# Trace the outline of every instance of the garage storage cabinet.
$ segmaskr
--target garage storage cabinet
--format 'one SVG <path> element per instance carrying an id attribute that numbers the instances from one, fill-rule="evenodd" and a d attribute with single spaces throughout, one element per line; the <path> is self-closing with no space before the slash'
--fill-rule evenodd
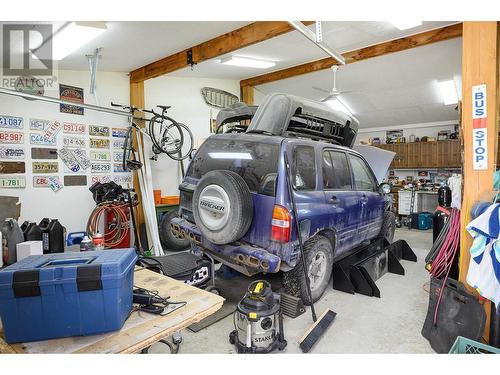
<path id="1" fill-rule="evenodd" d="M 61 337 L 95 334 L 120 329 L 131 310 L 132 304 L 133 271 L 137 256 L 133 249 L 85 252 L 81 253 L 66 253 L 36 256 L 31 256 L 0 271 L 0 313 L 7 343 L 26 342 Z"/>

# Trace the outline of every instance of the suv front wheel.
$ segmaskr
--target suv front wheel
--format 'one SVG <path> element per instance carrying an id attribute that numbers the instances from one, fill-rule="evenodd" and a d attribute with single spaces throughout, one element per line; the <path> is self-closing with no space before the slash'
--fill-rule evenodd
<path id="1" fill-rule="evenodd" d="M 320 299 L 329 283 L 333 266 L 333 248 L 330 240 L 323 236 L 318 235 L 305 242 L 304 249 L 306 256 L 307 266 L 313 303 Z M 285 292 L 294 296 L 302 298 L 304 304 L 311 305 L 308 295 L 303 269 L 302 261 L 300 259 L 296 266 L 291 270 L 283 274 L 283 285 Z"/>

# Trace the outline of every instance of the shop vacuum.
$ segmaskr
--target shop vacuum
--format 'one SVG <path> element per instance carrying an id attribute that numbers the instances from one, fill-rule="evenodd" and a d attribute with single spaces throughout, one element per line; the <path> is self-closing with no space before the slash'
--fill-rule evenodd
<path id="1" fill-rule="evenodd" d="M 284 337 L 283 318 L 280 306 L 280 295 L 272 291 L 271 286 L 267 281 L 259 280 L 251 283 L 243 299 L 238 303 L 237 308 L 233 316 L 235 328 L 229 335 L 229 342 L 237 347 L 238 353 L 269 353 L 277 349 L 281 351 L 285 349 L 287 343 Z"/>

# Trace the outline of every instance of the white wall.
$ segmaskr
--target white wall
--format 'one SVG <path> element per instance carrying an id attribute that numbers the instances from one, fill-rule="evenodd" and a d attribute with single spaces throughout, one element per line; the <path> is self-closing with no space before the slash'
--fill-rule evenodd
<path id="1" fill-rule="evenodd" d="M 158 105 L 170 105 L 171 107 L 167 113 L 177 121 L 186 124 L 192 131 L 196 146 L 204 139 L 210 135 L 210 118 L 216 118 L 219 109 L 206 105 L 200 92 L 201 88 L 206 86 L 224 90 L 239 96 L 239 81 L 233 80 L 163 76 L 145 81 L 145 108 L 152 108 Z M 166 155 L 160 155 L 157 162 L 152 161 L 152 174 L 154 189 L 162 189 L 162 195 L 178 195 L 178 186 L 181 181 L 181 176 L 178 162 L 171 159 Z M 184 164 L 187 166 L 187 159 Z"/>
<path id="2" fill-rule="evenodd" d="M 114 115 L 91 111 L 86 108 L 84 116 L 59 113 L 59 105 L 38 101 L 30 101 L 17 97 L 0 95 L 0 114 L 23 117 L 25 138 L 24 145 L 26 157 L 26 189 L 0 189 L 0 195 L 19 196 L 22 204 L 20 221 L 28 220 L 39 222 L 43 217 L 58 218 L 67 228 L 68 232 L 85 230 L 87 218 L 95 205 L 88 188 L 90 184 L 90 172 L 86 171 L 88 186 L 65 187 L 58 192 L 54 192 L 49 188 L 33 188 L 31 157 L 31 147 L 45 147 L 30 145 L 29 136 L 29 119 L 33 118 L 80 123 L 87 125 L 87 146 L 87 155 L 89 151 L 88 138 L 88 125 L 97 125 L 113 127 L 125 127 L 127 123 L 126 118 Z M 110 101 L 127 104 L 129 100 L 129 80 L 127 75 L 123 73 L 110 73 L 102 72 L 97 74 L 97 81 L 100 105 L 109 106 Z M 84 99 L 87 104 L 97 104 L 93 95 L 88 92 L 90 77 L 87 71 L 59 71 L 58 82 L 84 88 Z M 63 182 L 64 170 L 62 162 L 59 158 L 59 179 Z M 58 135 L 58 148 L 62 147 L 62 130 Z M 50 91 L 45 95 L 58 97 L 58 92 Z"/>

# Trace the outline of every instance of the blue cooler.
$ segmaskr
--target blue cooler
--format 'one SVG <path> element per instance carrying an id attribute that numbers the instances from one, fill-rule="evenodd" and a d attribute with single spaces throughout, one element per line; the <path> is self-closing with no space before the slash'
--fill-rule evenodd
<path id="1" fill-rule="evenodd" d="M 35 341 L 63 337 L 95 334 L 121 329 L 132 307 L 132 296 L 134 267 L 137 257 L 134 249 L 113 250 L 52 254 L 28 257 L 0 271 L 0 313 L 6 342 L 11 343 Z"/>

